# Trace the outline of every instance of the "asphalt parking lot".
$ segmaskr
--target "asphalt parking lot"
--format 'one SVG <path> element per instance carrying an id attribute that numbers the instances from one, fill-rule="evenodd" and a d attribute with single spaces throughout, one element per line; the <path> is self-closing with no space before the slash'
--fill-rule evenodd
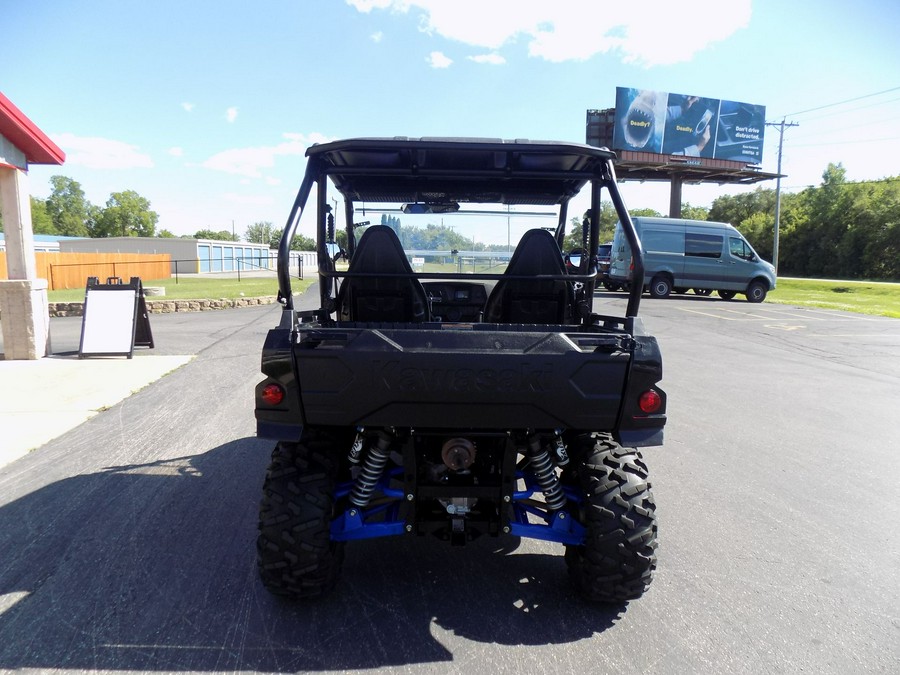
<path id="1" fill-rule="evenodd" d="M 193 356 L 186 364 L 0 470 L 0 670 L 52 672 L 445 672 L 796 673 L 900 673 L 900 460 L 895 413 L 900 399 L 900 320 L 687 296 L 642 302 L 645 325 L 660 340 L 669 404 L 665 446 L 645 449 L 659 515 L 659 561 L 653 584 L 643 598 L 619 607 L 597 607 L 579 600 L 568 585 L 560 546 L 535 540 L 485 541 L 454 549 L 434 539 L 399 537 L 348 545 L 343 577 L 334 594 L 320 602 L 295 605 L 278 601 L 261 588 L 254 568 L 257 507 L 271 444 L 255 437 L 252 402 L 264 332 L 278 321 L 276 307 L 150 317 L 158 347 L 138 354 Z M 77 324 L 59 326 L 54 335 L 61 350 L 77 334 Z M 624 308 L 624 296 L 604 293 L 599 302 L 615 314 Z"/>

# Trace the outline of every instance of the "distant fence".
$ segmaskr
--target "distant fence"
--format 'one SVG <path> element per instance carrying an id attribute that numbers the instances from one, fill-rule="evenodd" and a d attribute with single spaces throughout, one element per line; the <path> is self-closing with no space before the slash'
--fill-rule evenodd
<path id="1" fill-rule="evenodd" d="M 92 276 L 104 281 L 110 277 L 119 277 L 126 280 L 132 277 L 141 277 L 145 279 L 163 279 L 171 277 L 171 256 L 167 254 L 90 253 L 35 252 L 37 278 L 47 279 L 49 290 L 84 288 L 88 277 Z M 6 252 L 0 252 L 0 279 L 7 279 Z"/>
<path id="2" fill-rule="evenodd" d="M 37 277 L 48 280 L 49 290 L 84 288 L 88 277 L 97 277 L 102 282 L 111 277 L 118 277 L 126 281 L 132 277 L 139 277 L 145 280 L 178 279 L 179 275 L 241 276 L 242 274 L 266 272 L 274 273 L 277 263 L 277 256 L 249 257 L 230 257 L 216 260 L 211 266 L 210 260 L 197 258 L 173 260 L 169 254 L 88 253 L 35 252 Z M 304 271 L 311 273 L 317 269 L 315 252 L 293 252 L 290 257 L 290 272 L 300 278 L 304 278 Z M 6 253 L 0 250 L 0 279 L 7 279 Z"/>

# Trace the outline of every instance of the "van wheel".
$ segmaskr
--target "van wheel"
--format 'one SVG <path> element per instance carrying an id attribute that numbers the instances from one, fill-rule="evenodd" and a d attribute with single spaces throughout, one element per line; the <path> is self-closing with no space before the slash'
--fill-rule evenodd
<path id="1" fill-rule="evenodd" d="M 669 296 L 672 290 L 672 285 L 670 279 L 664 275 L 657 275 L 652 280 L 650 286 L 650 293 L 653 298 L 665 298 Z"/>
<path id="2" fill-rule="evenodd" d="M 718 290 L 717 292 L 720 297 L 724 300 L 732 300 L 736 296 L 736 292 L 732 291 Z"/>
<path id="3" fill-rule="evenodd" d="M 694 294 L 700 296 L 707 296 L 711 295 L 712 291 L 711 289 L 700 289 L 694 288 L 696 289 L 693 289 Z"/>
<path id="4" fill-rule="evenodd" d="M 748 285 L 746 292 L 747 300 L 752 303 L 759 303 L 763 302 L 767 295 L 768 288 L 767 288 L 766 284 L 759 280 L 755 280 Z"/>

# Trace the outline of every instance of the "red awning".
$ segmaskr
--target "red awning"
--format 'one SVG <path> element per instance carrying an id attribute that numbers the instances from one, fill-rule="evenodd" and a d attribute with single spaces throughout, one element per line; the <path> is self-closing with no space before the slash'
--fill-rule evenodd
<path id="1" fill-rule="evenodd" d="M 24 154 L 29 164 L 61 165 L 65 162 L 65 153 L 4 95 L 0 91 L 0 133 Z"/>

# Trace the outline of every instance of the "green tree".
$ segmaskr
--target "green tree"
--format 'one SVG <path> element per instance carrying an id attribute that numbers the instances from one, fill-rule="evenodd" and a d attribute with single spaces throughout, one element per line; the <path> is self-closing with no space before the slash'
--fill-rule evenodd
<path id="1" fill-rule="evenodd" d="M 126 191 L 112 193 L 104 208 L 97 219 L 92 235 L 96 237 L 117 237 L 121 236 L 150 237 L 155 236 L 155 227 L 158 220 L 158 214 L 150 209 L 150 202 L 131 189 Z"/>
<path id="2" fill-rule="evenodd" d="M 782 198 L 780 259 L 779 272 L 786 274 L 816 277 L 892 279 L 900 279 L 900 178 L 854 183 L 847 181 L 846 172 L 841 164 L 829 164 L 822 176 L 822 184 L 796 195 L 787 195 Z"/>
<path id="3" fill-rule="evenodd" d="M 203 239 L 229 241 L 238 241 L 237 237 L 231 232 L 226 230 L 216 231 L 208 229 L 197 230 L 193 238 Z"/>
<path id="4" fill-rule="evenodd" d="M 629 209 L 629 213 L 631 217 L 664 217 L 662 214 L 654 209 L 648 208 L 640 208 L 636 209 Z"/>
<path id="5" fill-rule="evenodd" d="M 861 207 L 855 221 L 855 229 L 861 234 L 856 252 L 861 254 L 863 265 L 861 275 L 867 278 L 880 279 L 900 279 L 900 177 L 867 185 L 860 189 L 865 192 L 865 202 Z"/>
<path id="6" fill-rule="evenodd" d="M 335 234 L 335 238 L 336 242 L 341 249 L 347 250 L 348 242 L 348 238 L 347 233 L 345 229 L 338 229 Z"/>
<path id="7" fill-rule="evenodd" d="M 177 236 L 173 233 L 167 229 L 163 229 L 157 232 L 156 236 L 162 238 L 177 238 Z"/>
<path id="8" fill-rule="evenodd" d="M 684 219 L 707 221 L 710 209 L 706 207 L 698 206 L 693 206 L 686 202 L 682 207 L 682 213 L 681 217 Z"/>
<path id="9" fill-rule="evenodd" d="M 389 227 L 395 231 L 399 237 L 401 226 L 399 217 L 393 216 L 383 213 L 381 217 L 381 224 Z"/>
<path id="10" fill-rule="evenodd" d="M 30 196 L 32 227 L 34 234 L 58 234 L 55 226 L 47 210 L 46 201 Z"/>
<path id="11" fill-rule="evenodd" d="M 716 198 L 708 212 L 708 220 L 716 222 L 725 222 L 739 228 L 744 221 L 758 213 L 768 213 L 774 215 L 776 196 L 775 190 L 758 188 L 751 192 L 734 195 L 726 195 Z"/>
<path id="12" fill-rule="evenodd" d="M 563 250 L 567 252 L 573 250 L 583 248 L 583 240 L 584 226 L 588 221 L 588 212 L 586 212 L 582 218 L 572 217 L 569 222 L 569 227 L 563 241 Z"/>
<path id="13" fill-rule="evenodd" d="M 57 175 L 50 178 L 52 191 L 45 203 L 47 212 L 55 228 L 55 234 L 84 237 L 90 236 L 93 227 L 99 211 L 86 199 L 80 183 L 68 177 Z"/>
<path id="14" fill-rule="evenodd" d="M 618 221 L 618 216 L 612 203 L 608 201 L 601 201 L 599 220 L 599 244 L 611 241 L 615 230 L 615 226 Z M 583 246 L 583 223 L 589 220 L 590 211 L 586 211 L 581 218 L 576 217 L 570 218 L 570 225 L 563 244 L 563 251 L 569 251 Z"/>
<path id="15" fill-rule="evenodd" d="M 840 249 L 848 228 L 850 205 L 852 201 L 852 191 L 847 189 L 846 172 L 842 165 L 830 163 L 823 173 L 821 186 L 803 191 L 807 217 L 790 235 L 790 243 L 785 258 L 787 265 L 785 271 L 815 277 L 839 276 L 845 274 L 838 263 L 841 253 Z"/>
<path id="16" fill-rule="evenodd" d="M 281 230 L 276 230 L 271 222 L 267 221 L 259 221 L 247 227 L 244 236 L 245 241 L 253 243 L 265 243 L 270 245 L 270 247 L 277 247 L 281 234 Z"/>
<path id="17" fill-rule="evenodd" d="M 316 251 L 316 243 L 313 238 L 300 234 L 295 234 L 290 247 L 292 250 L 309 251 Z"/>
<path id="18" fill-rule="evenodd" d="M 744 220 L 738 228 L 760 256 L 766 260 L 771 260 L 774 246 L 774 216 L 769 214 L 760 212 L 752 215 Z"/>

